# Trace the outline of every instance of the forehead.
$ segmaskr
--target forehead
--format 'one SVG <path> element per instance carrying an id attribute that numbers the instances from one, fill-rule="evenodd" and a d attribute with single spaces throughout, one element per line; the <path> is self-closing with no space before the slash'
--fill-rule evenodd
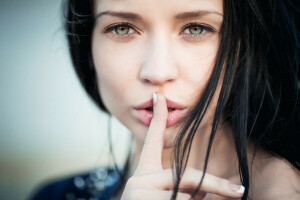
<path id="1" fill-rule="evenodd" d="M 168 15 L 168 14 L 172 15 L 179 12 L 183 12 L 197 10 L 205 10 L 218 12 L 223 14 L 223 0 L 94 0 L 95 8 L 95 12 L 100 12 L 108 10 L 113 10 L 128 11 L 137 12 L 143 15 L 153 15 L 161 13 Z"/>

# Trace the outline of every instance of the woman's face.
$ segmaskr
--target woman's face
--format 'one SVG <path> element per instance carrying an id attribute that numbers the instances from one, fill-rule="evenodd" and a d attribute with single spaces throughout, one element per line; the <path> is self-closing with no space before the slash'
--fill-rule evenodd
<path id="1" fill-rule="evenodd" d="M 161 92 L 169 101 L 170 108 L 172 100 L 183 107 L 174 111 L 170 109 L 165 136 L 165 146 L 172 146 L 178 126 L 175 127 L 177 120 L 193 107 L 204 89 L 213 69 L 219 44 L 219 33 L 223 19 L 223 0 L 94 0 L 96 22 L 92 38 L 92 53 L 98 79 L 99 91 L 102 99 L 109 112 L 124 124 L 133 134 L 137 139 L 144 140 L 152 114 L 151 108 L 138 110 L 136 107 L 152 99 L 152 92 Z M 210 124 L 207 117 L 203 124 Z"/>

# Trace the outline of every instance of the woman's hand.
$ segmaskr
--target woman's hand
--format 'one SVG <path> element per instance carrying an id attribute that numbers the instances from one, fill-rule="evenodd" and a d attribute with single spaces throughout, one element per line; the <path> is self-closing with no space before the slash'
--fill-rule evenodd
<path id="1" fill-rule="evenodd" d="M 169 200 L 171 197 L 174 185 L 173 184 L 172 169 L 163 169 L 162 167 L 161 156 L 163 148 L 163 139 L 167 121 L 168 111 L 165 99 L 163 95 L 156 93 L 156 103 L 154 103 L 153 110 L 154 115 L 149 128 L 144 144 L 138 166 L 134 174 L 127 182 L 121 198 L 123 200 Z M 237 199 L 241 198 L 243 194 L 243 187 L 231 184 L 228 180 L 222 179 L 206 173 L 200 190 L 194 199 L 199 200 L 203 199 L 207 192 L 230 198 Z M 176 199 L 183 200 L 188 200 L 193 192 L 197 187 L 202 175 L 202 171 L 187 167 L 184 173 L 179 186 L 180 193 L 179 191 Z"/>

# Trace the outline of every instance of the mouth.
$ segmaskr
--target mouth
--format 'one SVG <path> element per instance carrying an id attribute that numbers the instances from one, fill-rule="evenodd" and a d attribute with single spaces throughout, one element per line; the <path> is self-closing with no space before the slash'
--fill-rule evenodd
<path id="1" fill-rule="evenodd" d="M 149 107 L 147 108 L 144 109 L 148 111 L 153 111 L 153 107 Z M 170 112 L 176 110 L 175 108 L 168 108 L 168 112 Z"/>
<path id="2" fill-rule="evenodd" d="M 182 105 L 167 98 L 166 97 L 166 102 L 168 109 L 168 111 L 181 110 L 186 108 L 186 107 Z M 149 99 L 151 100 L 147 100 L 147 101 L 142 103 L 138 105 L 133 107 L 134 109 L 139 110 L 145 109 L 149 111 L 153 111 L 153 99 Z"/>
<path id="3" fill-rule="evenodd" d="M 153 115 L 153 99 L 151 99 L 147 101 L 134 107 L 133 106 L 133 111 L 134 115 L 139 121 L 148 126 L 150 125 Z M 187 110 L 188 109 L 184 106 L 180 104 L 170 100 L 166 98 L 166 101 L 168 109 L 167 127 L 169 127 L 175 125 L 185 114 Z"/>

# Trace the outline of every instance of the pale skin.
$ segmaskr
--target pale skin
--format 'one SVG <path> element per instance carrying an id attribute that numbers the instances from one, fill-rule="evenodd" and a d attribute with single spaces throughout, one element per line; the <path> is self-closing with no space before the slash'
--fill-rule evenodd
<path id="1" fill-rule="evenodd" d="M 166 119 L 167 111 L 165 98 L 171 99 L 185 106 L 189 111 L 200 96 L 213 68 L 220 38 L 219 33 L 223 19 L 223 1 L 217 0 L 95 0 L 95 6 L 96 24 L 93 32 L 92 43 L 93 58 L 96 69 L 101 97 L 108 111 L 127 127 L 132 132 L 137 148 L 135 159 L 132 164 L 126 185 L 116 199 L 130 200 L 137 199 L 169 199 L 172 192 L 172 179 L 170 167 L 170 158 L 175 137 L 179 129 L 177 126 L 166 127 Z M 240 199 L 243 194 L 235 192 L 231 187 L 233 183 L 236 189 L 240 187 L 237 158 L 231 128 L 226 124 L 220 124 L 213 144 L 207 171 L 201 190 L 195 199 Z M 300 181 L 296 171 L 283 161 L 259 149 L 254 159 L 252 172 L 252 180 L 249 196 L 253 199 L 286 199 L 299 199 Z M 194 138 L 187 169 L 180 186 L 181 191 L 176 199 L 189 199 L 189 191 L 197 186 L 202 174 L 203 164 L 214 110 L 221 85 L 219 85 L 209 109 Z M 153 92 L 157 92 L 157 102 L 154 108 L 154 116 L 149 127 L 142 123 L 132 114 L 133 106 L 152 98 Z M 108 29 L 108 27 L 125 22 L 130 25 L 126 28 L 123 24 L 123 29 Z M 248 159 L 251 164 L 252 150 L 250 142 L 248 148 Z M 191 22 L 196 29 L 186 28 Z"/>
<path id="2" fill-rule="evenodd" d="M 154 107 L 154 117 L 150 125 L 142 150 L 138 165 L 132 177 L 128 180 L 121 199 L 144 199 L 148 197 L 151 199 L 170 199 L 172 193 L 173 183 L 171 168 L 164 169 L 162 163 L 162 153 L 164 144 L 163 137 L 163 133 L 165 132 L 166 126 L 167 112 L 168 114 L 166 103 L 164 98 L 161 94 L 157 94 L 157 101 Z M 236 185 L 232 186 L 230 181 L 208 174 L 206 174 L 201 190 L 194 199 L 203 199 L 207 193 L 217 194 L 226 197 L 236 199 L 240 198 L 244 192 L 238 191 L 240 186 Z M 179 192 L 177 199 L 190 199 L 190 195 L 188 194 L 188 190 L 196 188 L 198 184 L 197 180 L 202 176 L 202 171 L 188 167 L 185 172 L 179 187 L 182 192 Z"/>

